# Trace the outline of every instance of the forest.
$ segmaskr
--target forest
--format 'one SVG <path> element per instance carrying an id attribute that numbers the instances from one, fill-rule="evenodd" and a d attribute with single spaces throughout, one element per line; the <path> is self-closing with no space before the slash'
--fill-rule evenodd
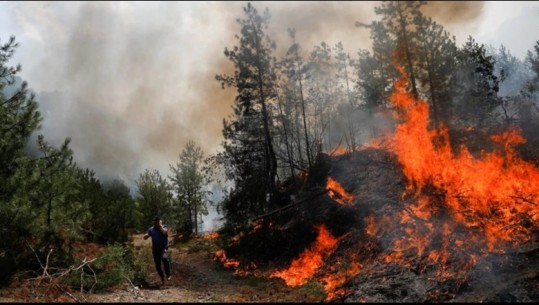
<path id="1" fill-rule="evenodd" d="M 154 215 L 165 215 L 178 243 L 185 243 L 199 235 L 203 216 L 208 214 L 208 205 L 217 205 L 225 223 L 218 230 L 217 264 L 232 265 L 236 273 L 255 274 L 258 268 L 294 287 L 306 283 L 305 279 L 294 282 L 284 270 L 312 244 L 317 242 L 321 253 L 332 247 L 335 251 L 325 256 L 327 266 L 339 266 L 338 259 L 348 260 L 346 279 L 332 286 L 325 280 L 326 300 L 361 300 L 351 289 L 360 285 L 361 271 L 382 261 L 377 255 L 420 274 L 434 270 L 474 270 L 476 265 L 463 265 L 465 260 L 477 262 L 491 253 L 502 253 L 539 240 L 539 186 L 534 182 L 539 176 L 539 39 L 523 61 L 511 54 L 510 46 L 483 45 L 470 35 L 462 46 L 437 22 L 423 13 L 424 1 L 382 1 L 374 10 L 379 19 L 370 23 L 356 22 L 355 26 L 369 30 L 372 48 L 347 52 L 342 42 L 332 45 L 323 41 L 309 50 L 296 41 L 296 34 L 306 29 L 288 28 L 289 44 L 279 47 L 268 33 L 271 22 L 271 11 L 259 9 L 257 3 L 246 3 L 237 21 L 241 30 L 222 55 L 234 66 L 233 74 L 215 70 L 215 82 L 235 91 L 231 115 L 223 119 L 221 152 L 206 156 L 196 141 L 190 141 L 178 155 L 178 160 L 171 160 L 169 174 L 148 168 L 138 176 L 136 196 L 122 180 L 101 181 L 93 169 L 78 166 L 68 138 L 56 148 L 39 131 L 43 119 L 34 92 L 18 75 L 22 67 L 9 62 L 19 46 L 15 37 L 0 37 L 0 255 L 0 286 L 42 275 L 45 262 L 49 269 L 70 270 L 61 276 L 64 289 L 97 292 L 127 279 L 136 286 L 146 282 L 147 275 L 129 237 L 145 231 Z M 374 230 L 371 221 L 380 225 L 385 217 L 396 217 L 366 192 L 380 192 L 395 179 L 395 186 L 384 191 L 406 215 L 400 227 L 394 224 Z M 420 254 L 397 249 L 396 232 L 431 238 Z M 456 271 L 450 275 L 438 275 L 449 292 L 457 293 L 471 278 Z M 99 244 L 103 249 L 94 260 L 81 262 L 75 254 L 83 244 Z M 507 186 L 481 180 L 492 172 L 469 179 L 458 175 L 469 170 L 480 174 L 485 168 L 496 172 L 495 181 L 516 181 Z M 222 202 L 211 202 L 211 183 L 229 184 Z M 328 278 L 330 271 L 324 272 L 320 261 L 307 277 Z M 442 163 L 439 174 L 434 172 L 438 165 L 419 154 L 419 148 L 431 149 L 427 155 Z M 413 301 L 445 301 L 441 291 Z M 502 192 L 485 191 L 475 198 L 470 185 L 483 183 L 473 190 L 491 187 Z M 455 246 L 468 254 L 456 257 L 441 254 Z M 461 245 L 474 236 L 478 249 L 469 249 Z M 384 182 L 370 174 L 389 171 Z M 346 249 L 355 249 L 360 257 L 350 257 Z M 323 247 L 322 234 L 334 243 Z M 443 167 L 454 167 L 459 173 L 450 173 Z M 433 256 L 442 257 L 443 262 L 431 262 Z M 511 230 L 510 238 L 499 232 Z M 384 164 L 373 169 L 375 161 Z M 511 223 L 511 229 L 498 227 Z M 526 296 L 537 300 L 537 293 Z"/>

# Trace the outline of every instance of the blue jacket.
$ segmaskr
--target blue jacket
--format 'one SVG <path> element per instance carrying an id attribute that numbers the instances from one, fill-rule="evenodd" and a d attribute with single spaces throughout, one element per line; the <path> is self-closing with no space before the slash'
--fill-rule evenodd
<path id="1" fill-rule="evenodd" d="M 155 249 L 160 249 L 167 248 L 168 246 L 168 237 L 164 235 L 161 233 L 159 228 L 156 228 L 152 226 L 148 229 L 147 233 L 152 239 L 152 247 Z M 163 224 L 163 228 L 167 228 L 167 226 Z"/>

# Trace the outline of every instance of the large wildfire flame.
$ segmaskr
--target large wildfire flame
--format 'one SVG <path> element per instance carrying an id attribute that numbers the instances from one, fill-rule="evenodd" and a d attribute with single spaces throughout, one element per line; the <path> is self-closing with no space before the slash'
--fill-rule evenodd
<path id="1" fill-rule="evenodd" d="M 358 260 L 355 253 L 349 252 L 346 265 L 325 266 L 325 262 L 334 252 L 343 236 L 334 238 L 323 224 L 317 227 L 319 233 L 316 241 L 285 269 L 272 272 L 270 276 L 282 278 L 289 286 L 303 285 L 316 274 L 322 279 L 329 301 L 342 291 L 338 288 L 351 277 L 358 275 L 367 264 L 372 264 L 376 261 L 387 264 L 392 263 L 409 268 L 421 273 L 428 269 L 435 270 L 439 280 L 466 277 L 471 268 L 482 258 L 491 253 L 502 253 L 513 247 L 518 247 L 537 238 L 539 214 L 539 168 L 519 158 L 514 147 L 526 140 L 514 129 L 490 137 L 500 148 L 491 152 L 482 151 L 477 158 L 463 144 L 455 154 L 451 147 L 447 129 L 429 130 L 429 108 L 426 101 L 415 99 L 406 89 L 408 79 L 403 69 L 399 68 L 403 77 L 395 82 L 394 91 L 390 98 L 392 104 L 396 109 L 395 116 L 399 121 L 393 134 L 375 140 L 369 147 L 383 148 L 396 154 L 408 182 L 397 212 L 371 214 L 364 219 L 366 235 L 381 241 L 389 241 L 380 256 L 368 262 Z M 347 193 L 337 181 L 328 176 L 327 189 L 332 199 L 343 205 L 353 205 L 356 201 L 354 196 Z M 223 263 L 237 263 L 228 259 L 221 253 L 219 257 Z M 343 151 L 335 149 L 334 155 Z"/>
<path id="2" fill-rule="evenodd" d="M 452 153 L 447 130 L 443 128 L 438 132 L 428 129 L 428 104 L 424 101 L 415 99 L 405 90 L 408 79 L 404 76 L 395 83 L 395 90 L 391 97 L 392 104 L 397 108 L 396 117 L 404 122 L 397 125 L 395 134 L 389 138 L 389 149 L 395 152 L 409 182 L 404 198 L 405 208 L 401 215 L 398 227 L 404 230 L 404 237 L 394 240 L 393 251 L 386 257 L 386 261 L 395 261 L 410 264 L 404 257 L 426 258 L 428 262 L 440 263 L 439 276 L 451 276 L 455 275 L 447 270 L 446 262 L 460 262 L 460 272 L 466 272 L 480 258 L 487 254 L 504 252 L 508 247 L 521 245 L 532 238 L 539 216 L 539 168 L 518 158 L 513 146 L 525 142 L 521 135 L 514 129 L 492 137 L 493 141 L 502 145 L 503 151 L 481 152 L 480 158 L 475 158 L 464 145 L 458 154 Z M 390 221 L 368 219 L 367 233 L 387 234 L 396 228 Z"/>

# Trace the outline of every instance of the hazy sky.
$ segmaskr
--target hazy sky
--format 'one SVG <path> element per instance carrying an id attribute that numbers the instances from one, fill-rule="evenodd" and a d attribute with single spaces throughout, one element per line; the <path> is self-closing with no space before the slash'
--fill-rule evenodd
<path id="1" fill-rule="evenodd" d="M 238 41 L 233 37 L 240 31 L 235 19 L 244 17 L 242 8 L 248 2 L 25 2 L 0 2 L 0 43 L 5 43 L 12 34 L 20 44 L 10 64 L 21 63 L 23 70 L 20 75 L 36 93 L 44 119 L 41 131 L 51 144 L 58 144 L 70 136 L 75 161 L 81 166 L 95 170 L 99 177 L 119 177 L 130 185 L 144 169 L 158 169 L 165 178 L 169 173 L 169 165 L 177 162 L 179 153 L 188 140 L 193 140 L 210 155 L 220 148 L 222 120 L 230 113 L 234 92 L 222 90 L 214 75 L 231 72 L 231 65 L 223 54 L 224 48 L 236 45 Z M 356 21 L 367 23 L 376 18 L 373 9 L 378 2 L 302 2 L 252 2 L 259 12 L 268 7 L 272 15 L 270 32 L 281 50 L 288 46 L 287 28 L 296 27 L 297 37 L 307 51 L 324 40 L 332 46 L 340 40 L 353 58 L 359 48 L 370 48 L 369 30 L 353 27 Z M 430 2 L 425 11 L 456 37 L 460 46 L 470 34 L 479 42 L 499 47 L 502 43 L 515 55 L 522 58 L 539 38 L 539 2 L 458 2 Z"/>

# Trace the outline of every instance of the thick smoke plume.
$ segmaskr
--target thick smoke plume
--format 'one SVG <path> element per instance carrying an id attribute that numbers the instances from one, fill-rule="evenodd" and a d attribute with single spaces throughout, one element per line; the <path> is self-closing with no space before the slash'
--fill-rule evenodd
<path id="1" fill-rule="evenodd" d="M 69 136 L 78 166 L 94 169 L 99 177 L 119 177 L 132 186 L 133 182 L 145 168 L 158 169 L 164 177 L 169 174 L 169 164 L 174 164 L 188 140 L 193 140 L 209 155 L 220 149 L 222 120 L 230 114 L 235 93 L 232 89 L 223 90 L 214 78 L 215 74 L 232 74 L 233 67 L 223 54 L 225 47 L 231 48 L 239 42 L 233 36 L 239 34 L 239 26 L 236 19 L 245 17 L 242 9 L 248 2 L 81 2 L 73 3 L 53 2 L 35 3 L 15 2 L 7 6 L 25 35 L 17 38 L 21 45 L 14 60 L 23 64 L 22 77 L 36 93 L 44 118 L 42 132 L 51 143 L 60 143 Z M 340 40 L 353 58 L 359 49 L 370 48 L 371 43 L 368 30 L 354 27 L 356 21 L 367 23 L 377 18 L 373 9 L 379 2 L 252 2 L 261 13 L 267 6 L 272 16 L 269 33 L 277 43 L 278 50 L 285 50 L 290 44 L 287 28 L 295 28 L 297 38 L 305 51 L 324 41 L 332 46 Z M 425 13 L 431 14 L 441 22 L 472 24 L 481 12 L 481 2 L 437 2 L 426 6 Z"/>

